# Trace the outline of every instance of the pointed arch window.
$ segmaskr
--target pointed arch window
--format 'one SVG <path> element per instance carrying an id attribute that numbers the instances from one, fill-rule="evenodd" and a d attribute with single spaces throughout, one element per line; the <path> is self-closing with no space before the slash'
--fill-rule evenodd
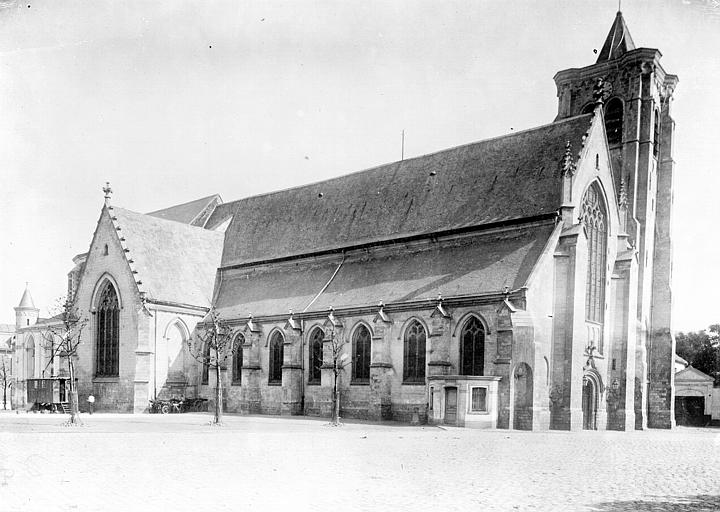
<path id="1" fill-rule="evenodd" d="M 119 373 L 119 304 L 117 294 L 112 284 L 107 281 L 100 295 L 96 310 L 96 377 L 117 377 Z"/>
<path id="2" fill-rule="evenodd" d="M 284 338 L 280 332 L 276 331 L 271 338 L 269 346 L 269 372 L 268 383 L 278 385 L 282 384 L 282 369 L 284 353 Z"/>
<path id="3" fill-rule="evenodd" d="M 601 190 L 597 183 L 593 183 L 588 189 L 582 201 L 581 216 L 586 231 L 588 243 L 588 264 L 586 282 L 586 320 L 597 323 L 602 323 L 604 319 L 604 312 L 606 268 L 607 237 L 608 233 L 607 218 L 607 211 Z"/>
<path id="4" fill-rule="evenodd" d="M 408 383 L 425 383 L 426 342 L 426 334 L 425 329 L 419 321 L 413 320 L 406 330 L 404 338 L 403 382 Z"/>
<path id="5" fill-rule="evenodd" d="M 209 385 L 209 373 L 211 353 L 211 348 L 210 343 L 206 343 L 203 350 L 203 361 L 202 366 L 201 385 Z"/>
<path id="6" fill-rule="evenodd" d="M 323 346 L 324 334 L 323 330 L 319 328 L 315 328 L 312 332 L 310 338 L 310 347 L 309 354 L 310 358 L 308 384 L 320 384 L 321 380 L 321 370 L 323 363 Z"/>
<path id="7" fill-rule="evenodd" d="M 233 364 L 233 376 L 232 380 L 233 384 L 240 385 L 242 381 L 243 352 L 243 345 L 245 342 L 245 338 L 242 333 L 238 333 L 234 341 Z"/>
<path id="8" fill-rule="evenodd" d="M 461 375 L 480 376 L 484 375 L 485 328 L 481 321 L 475 316 L 471 316 L 465 323 L 461 331 L 460 344 L 460 369 Z"/>
<path id="9" fill-rule="evenodd" d="M 371 337 L 369 329 L 364 325 L 360 325 L 355 331 L 352 340 L 353 355 L 352 368 L 352 382 L 359 384 L 369 384 L 371 351 Z"/>
<path id="10" fill-rule="evenodd" d="M 26 379 L 31 379 L 35 377 L 35 344 L 34 337 L 30 336 L 26 344 Z"/>
<path id="11" fill-rule="evenodd" d="M 618 98 L 614 98 L 607 102 L 605 110 L 605 126 L 609 145 L 621 144 L 622 140 L 623 116 L 623 106 L 622 101 Z"/>

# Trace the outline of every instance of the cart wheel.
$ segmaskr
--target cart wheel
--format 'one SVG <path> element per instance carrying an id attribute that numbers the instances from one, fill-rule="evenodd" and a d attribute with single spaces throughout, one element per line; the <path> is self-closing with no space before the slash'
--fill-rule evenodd
<path id="1" fill-rule="evenodd" d="M 163 414 L 167 414 L 170 412 L 170 408 L 167 404 L 163 404 L 161 408 L 161 413 Z"/>

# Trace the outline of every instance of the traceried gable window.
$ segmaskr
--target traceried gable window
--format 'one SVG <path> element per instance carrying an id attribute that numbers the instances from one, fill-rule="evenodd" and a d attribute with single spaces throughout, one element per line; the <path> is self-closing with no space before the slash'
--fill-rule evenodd
<path id="1" fill-rule="evenodd" d="M 106 282 L 99 298 L 96 310 L 96 377 L 115 377 L 119 375 L 119 303 L 115 289 L 110 282 Z"/>
<path id="2" fill-rule="evenodd" d="M 272 336 L 269 346 L 269 357 L 268 382 L 271 384 L 282 384 L 282 370 L 284 351 L 284 339 L 281 333 L 276 331 Z"/>
<path id="3" fill-rule="evenodd" d="M 479 319 L 472 315 L 465 323 L 461 331 L 460 344 L 460 365 L 461 375 L 482 376 L 484 373 L 485 328 Z"/>
<path id="4" fill-rule="evenodd" d="M 588 263 L 586 283 L 586 320 L 591 322 L 602 323 L 604 319 L 604 311 L 606 267 L 607 237 L 608 233 L 607 218 L 607 212 L 601 191 L 597 183 L 593 183 L 588 189 L 582 201 L 581 218 L 586 230 L 588 245 Z"/>
<path id="5" fill-rule="evenodd" d="M 623 116 L 623 106 L 622 101 L 618 98 L 612 98 L 607 104 L 605 110 L 605 125 L 608 142 L 611 146 L 622 142 Z"/>
<path id="6" fill-rule="evenodd" d="M 233 384 L 241 384 L 242 380 L 243 352 L 243 345 L 245 341 L 244 336 L 240 333 L 238 333 L 234 341 L 233 364 L 233 376 L 232 378 Z"/>
<path id="7" fill-rule="evenodd" d="M 312 331 L 310 338 L 309 357 L 310 355 L 309 373 L 308 382 L 311 384 L 319 384 L 321 381 L 321 370 L 323 363 L 323 347 L 324 333 L 321 328 L 317 328 Z"/>
<path id="8" fill-rule="evenodd" d="M 352 362 L 352 382 L 362 384 L 369 383 L 370 371 L 371 343 L 371 336 L 367 327 L 361 324 L 355 331 L 352 340 L 353 357 Z"/>
<path id="9" fill-rule="evenodd" d="M 426 333 L 422 324 L 415 319 L 408 327 L 405 332 L 404 341 L 404 347 L 403 382 L 408 383 L 425 383 L 426 339 Z"/>

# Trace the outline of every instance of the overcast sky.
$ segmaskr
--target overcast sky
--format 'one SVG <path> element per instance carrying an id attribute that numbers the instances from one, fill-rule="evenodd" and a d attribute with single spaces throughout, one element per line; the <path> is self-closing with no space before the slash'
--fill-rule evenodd
<path id="1" fill-rule="evenodd" d="M 55 298 L 64 294 L 73 255 L 87 251 L 103 202 L 102 185 L 109 180 L 114 190 L 113 203 L 143 213 L 219 192 L 225 201 L 315 181 L 400 159 L 401 131 L 406 130 L 405 156 L 414 156 L 551 122 L 558 109 L 553 76 L 559 69 L 592 65 L 617 12 L 617 0 L 575 1 L 335 2 L 209 2 L 193 1 L 133 2 L 37 0 L 26 2 L 0 0 L 0 322 L 11 323 L 26 281 L 43 316 Z M 624 0 L 622 10 L 636 45 L 661 49 L 663 68 L 681 78 L 675 96 L 676 144 L 674 297 L 676 329 L 695 330 L 720 321 L 720 252 L 717 147 L 720 140 L 720 57 L 720 8 L 711 0 Z"/>

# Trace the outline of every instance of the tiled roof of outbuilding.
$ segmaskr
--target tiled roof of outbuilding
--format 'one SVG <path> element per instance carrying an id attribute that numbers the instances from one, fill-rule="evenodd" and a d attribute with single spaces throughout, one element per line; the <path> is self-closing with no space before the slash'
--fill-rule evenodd
<path id="1" fill-rule="evenodd" d="M 119 208 L 114 206 L 111 212 L 115 226 L 120 228 L 118 234 L 124 239 L 123 246 L 129 250 L 126 254 L 132 270 L 137 271 L 136 280 L 141 282 L 140 290 L 147 293 L 149 299 L 200 306 L 208 306 L 211 300 L 215 274 L 220 261 L 224 234 Z"/>
<path id="2" fill-rule="evenodd" d="M 404 237 L 437 232 L 552 213 L 561 206 L 561 180 L 560 167 L 568 140 L 576 154 L 581 150 L 585 134 L 590 129 L 592 113 L 559 121 L 533 129 L 478 142 L 300 187 L 244 199 L 225 205 L 235 209 L 233 220 L 227 230 L 222 261 L 222 267 Z"/>
<path id="3" fill-rule="evenodd" d="M 221 283 L 216 305 L 221 315 L 228 318 L 284 314 L 291 310 L 297 313 L 305 311 L 327 311 L 329 307 L 340 308 L 375 305 L 382 301 L 387 304 L 423 300 L 435 300 L 440 293 L 443 297 L 458 297 L 500 292 L 506 287 L 516 289 L 525 285 L 530 274 L 553 230 L 555 224 L 551 221 L 499 232 L 489 232 L 459 239 L 452 243 L 442 242 L 406 252 L 389 251 L 384 254 L 349 256 L 345 262 L 340 255 L 321 261 L 308 259 L 292 264 L 270 265 L 237 270 L 236 274 L 225 276 Z"/>
<path id="4" fill-rule="evenodd" d="M 173 221 L 189 224 L 193 222 L 213 201 L 219 200 L 219 196 L 215 194 L 210 196 L 202 198 L 178 205 L 148 213 L 147 215 Z"/>

